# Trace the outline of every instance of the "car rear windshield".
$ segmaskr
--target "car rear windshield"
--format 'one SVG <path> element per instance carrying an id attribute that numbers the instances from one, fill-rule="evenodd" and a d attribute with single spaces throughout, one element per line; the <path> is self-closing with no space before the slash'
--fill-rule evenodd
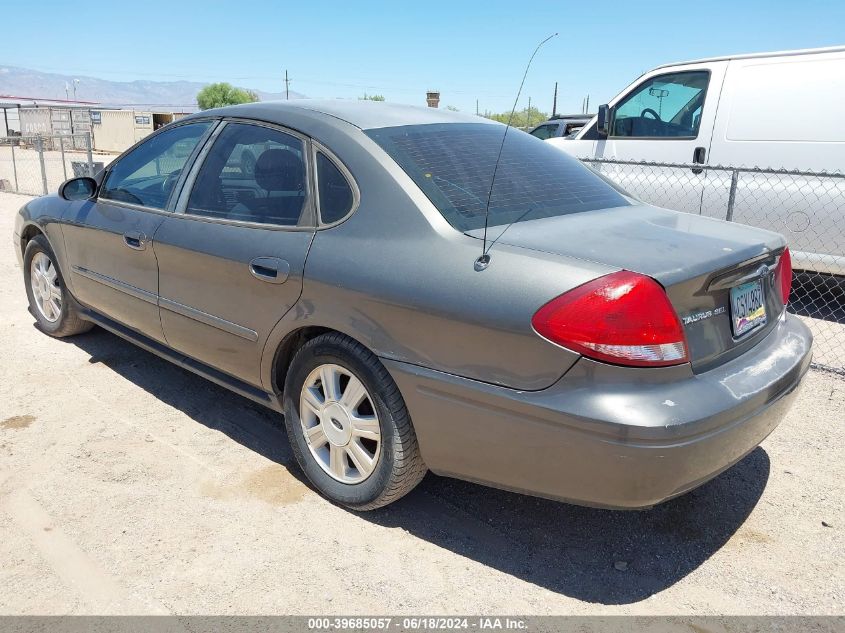
<path id="1" fill-rule="evenodd" d="M 486 204 L 497 156 L 503 139 L 504 127 L 483 123 L 449 123 L 371 129 L 365 132 L 392 157 L 422 190 L 451 225 L 462 232 L 483 228 Z M 526 133 L 510 129 L 506 138 L 490 199 L 489 226 L 503 225 L 521 221 L 628 205 L 626 198 L 594 172 L 560 150 Z"/>

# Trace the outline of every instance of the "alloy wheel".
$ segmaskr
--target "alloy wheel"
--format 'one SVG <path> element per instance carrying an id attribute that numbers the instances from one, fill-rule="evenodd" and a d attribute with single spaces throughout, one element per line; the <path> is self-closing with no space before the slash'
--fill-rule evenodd
<path id="1" fill-rule="evenodd" d="M 381 444 L 380 426 L 373 400 L 362 381 L 349 370 L 336 364 L 324 364 L 315 368 L 307 377 L 302 387 L 299 407 L 301 426 L 307 444 L 312 455 L 323 470 L 334 479 L 346 484 L 357 484 L 363 482 L 373 473 L 378 462 Z"/>
<path id="2" fill-rule="evenodd" d="M 37 309 L 41 316 L 49 322 L 54 323 L 60 318 L 62 308 L 63 296 L 59 281 L 56 267 L 48 255 L 42 252 L 37 252 L 31 261 L 30 270 L 30 285 Z"/>

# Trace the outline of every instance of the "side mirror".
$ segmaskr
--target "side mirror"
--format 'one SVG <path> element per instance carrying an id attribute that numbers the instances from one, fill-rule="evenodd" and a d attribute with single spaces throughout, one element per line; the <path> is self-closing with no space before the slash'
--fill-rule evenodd
<path id="1" fill-rule="evenodd" d="M 598 107 L 596 130 L 599 136 L 605 138 L 609 135 L 609 131 L 611 123 L 611 109 L 606 103 Z"/>
<path id="2" fill-rule="evenodd" d="M 64 199 L 70 201 L 74 201 L 90 199 L 95 195 L 97 188 L 97 183 L 93 178 L 87 177 L 76 177 L 68 180 L 61 184 L 58 191 L 59 196 Z"/>

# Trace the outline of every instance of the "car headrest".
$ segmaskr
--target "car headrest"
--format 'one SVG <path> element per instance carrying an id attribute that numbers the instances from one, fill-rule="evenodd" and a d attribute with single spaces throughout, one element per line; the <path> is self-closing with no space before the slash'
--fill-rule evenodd
<path id="1" fill-rule="evenodd" d="M 292 151 L 287 149 L 269 149 L 260 154 L 255 164 L 255 178 L 257 185 L 266 191 L 299 191 L 304 190 L 304 172 L 302 159 Z"/>

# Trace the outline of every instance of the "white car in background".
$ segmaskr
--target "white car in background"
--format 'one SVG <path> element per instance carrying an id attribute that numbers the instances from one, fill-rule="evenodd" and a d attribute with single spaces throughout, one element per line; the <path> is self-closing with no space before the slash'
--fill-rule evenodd
<path id="1" fill-rule="evenodd" d="M 572 139 L 552 138 L 546 141 L 581 159 L 691 164 L 845 174 L 845 118 L 837 114 L 845 98 L 845 46 L 817 49 L 719 57 L 661 66 L 644 74 L 616 96 Z M 845 178 L 746 172 L 737 174 L 732 214 L 727 213 L 733 172 L 727 170 L 593 163 L 595 167 L 635 195 L 653 204 L 775 230 L 788 236 L 796 268 L 845 276 Z"/>

